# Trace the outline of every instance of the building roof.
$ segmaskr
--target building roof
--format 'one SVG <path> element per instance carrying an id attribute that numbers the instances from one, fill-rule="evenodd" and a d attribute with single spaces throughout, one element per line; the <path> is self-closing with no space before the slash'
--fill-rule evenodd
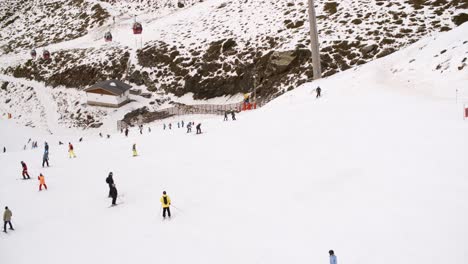
<path id="1" fill-rule="evenodd" d="M 113 79 L 105 81 L 99 82 L 90 87 L 84 90 L 87 91 L 85 92 L 97 89 L 103 89 L 112 93 L 112 94 L 119 95 L 123 94 L 125 92 L 131 88 L 132 86 L 129 85 L 118 80 Z"/>

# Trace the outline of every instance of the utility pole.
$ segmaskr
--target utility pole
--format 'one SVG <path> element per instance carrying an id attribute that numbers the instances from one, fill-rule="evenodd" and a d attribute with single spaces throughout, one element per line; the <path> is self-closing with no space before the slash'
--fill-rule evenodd
<path id="1" fill-rule="evenodd" d="M 316 15 L 315 11 L 314 0 L 308 0 L 309 8 L 309 16 L 310 28 L 311 50 L 312 54 L 313 72 L 313 80 L 320 79 L 322 74 L 320 59 L 319 48 L 318 33 L 316 19 Z"/>

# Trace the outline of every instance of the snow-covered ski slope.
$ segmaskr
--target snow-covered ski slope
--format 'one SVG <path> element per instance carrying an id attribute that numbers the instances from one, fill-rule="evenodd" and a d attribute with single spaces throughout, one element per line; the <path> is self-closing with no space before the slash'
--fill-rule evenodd
<path id="1" fill-rule="evenodd" d="M 224 122 L 219 119 L 203 120 L 203 135 L 186 134 L 181 128 L 165 131 L 156 123 L 151 134 L 140 135 L 133 129 L 128 139 L 117 133 L 110 139 L 87 139 L 79 145 L 74 137 L 76 159 L 68 159 L 66 147 L 51 141 L 50 168 L 42 169 L 40 165 L 42 150 L 18 151 L 0 155 L 0 206 L 9 206 L 13 213 L 13 224 L 16 230 L 0 236 L 2 264 L 45 263 L 178 263 L 328 263 L 328 249 L 335 249 L 339 263 L 358 264 L 392 264 L 423 263 L 427 264 L 468 263 L 466 248 L 468 241 L 468 165 L 466 161 L 468 126 L 461 113 L 462 94 L 457 105 L 453 94 L 457 87 L 461 90 L 468 82 L 467 69 L 457 70 L 468 51 L 468 24 L 433 39 L 427 38 L 398 53 L 364 66 L 299 88 L 279 98 L 260 110 L 239 115 L 237 121 Z M 123 203 L 111 209 L 105 178 L 111 170 Z M 164 189 L 172 199 L 174 219 L 161 220 L 159 198 Z M 33 181 L 20 181 L 20 160 L 27 162 Z M 42 172 L 50 190 L 38 192 L 37 175 Z M 316 100 L 312 91 L 319 84 L 324 90 L 324 97 Z M 140 155 L 132 158 L 131 147 L 134 142 Z M 13 129 L 1 137 L 2 143 L 9 135 L 21 133 Z M 437 72 L 432 68 L 445 63 Z"/>

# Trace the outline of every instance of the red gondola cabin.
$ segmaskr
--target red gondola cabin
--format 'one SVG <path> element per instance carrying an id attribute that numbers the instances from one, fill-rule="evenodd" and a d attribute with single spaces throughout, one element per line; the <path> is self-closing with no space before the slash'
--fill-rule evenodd
<path id="1" fill-rule="evenodd" d="M 133 33 L 136 34 L 141 34 L 143 29 L 141 24 L 137 22 L 136 21 L 133 25 Z"/>
<path id="2" fill-rule="evenodd" d="M 44 50 L 42 56 L 44 57 L 42 58 L 46 60 L 50 59 L 50 52 L 48 50 Z"/>
<path id="3" fill-rule="evenodd" d="M 112 40 L 112 36 L 111 32 L 106 32 L 104 36 L 105 41 L 107 42 L 111 42 Z"/>

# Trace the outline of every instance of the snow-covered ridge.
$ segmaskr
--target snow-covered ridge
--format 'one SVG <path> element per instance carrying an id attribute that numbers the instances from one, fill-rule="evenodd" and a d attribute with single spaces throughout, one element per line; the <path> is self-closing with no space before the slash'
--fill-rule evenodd
<path id="1" fill-rule="evenodd" d="M 131 109 L 148 106 L 155 110 L 168 100 L 185 103 L 186 94 L 202 100 L 210 98 L 237 96 L 242 93 L 251 91 L 256 86 L 258 95 L 263 96 L 292 89 L 311 79 L 312 73 L 309 52 L 307 1 L 228 1 L 224 0 L 192 1 L 183 1 L 184 7 L 179 9 L 178 1 L 117 1 L 81 1 L 82 6 L 100 5 L 109 15 L 100 27 L 97 22 L 88 27 L 85 35 L 78 38 L 72 37 L 66 41 L 47 46 L 52 53 L 52 61 L 30 60 L 29 49 L 17 44 L 14 50 L 17 54 L 12 53 L 1 56 L 0 66 L 6 74 L 19 78 L 33 79 L 54 87 L 83 88 L 105 78 L 122 78 L 143 90 L 154 93 L 151 100 L 139 100 L 131 105 Z M 447 31 L 462 22 L 468 6 L 464 1 L 354 1 L 317 1 L 323 70 L 326 76 L 361 65 L 394 52 L 428 35 L 441 31 Z M 6 40 L 13 41 L 32 34 L 30 29 L 18 22 L 2 28 Z M 132 35 L 131 28 L 134 21 L 133 14 L 144 27 L 142 35 Z M 104 43 L 103 34 L 110 30 L 113 36 L 113 43 Z M 34 28 L 52 28 L 48 23 L 55 19 L 36 23 Z M 54 38 L 49 33 L 43 33 L 45 40 Z M 39 5 L 50 4 L 45 0 L 34 2 Z M 77 123 L 67 115 L 68 123 Z M 93 120 L 101 120 L 103 116 L 94 116 Z M 14 35 L 5 34 L 12 30 Z M 30 20 L 36 17 L 30 13 Z M 75 8 L 71 4 L 70 13 Z M 127 8 L 134 11 L 123 12 Z M 70 101 L 66 97 L 61 101 Z"/>

